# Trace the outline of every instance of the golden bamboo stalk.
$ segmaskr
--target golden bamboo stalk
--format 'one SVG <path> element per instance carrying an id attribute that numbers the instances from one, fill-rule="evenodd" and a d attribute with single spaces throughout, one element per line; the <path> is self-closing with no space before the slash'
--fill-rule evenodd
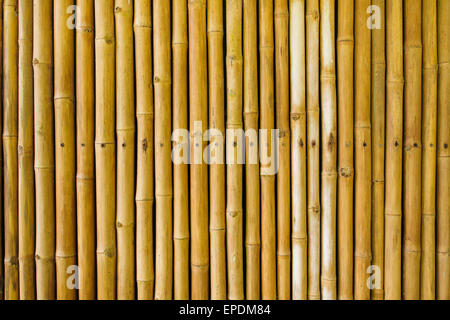
<path id="1" fill-rule="evenodd" d="M 34 179 L 33 156 L 34 158 L 33 145 L 34 141 L 33 136 L 33 48 L 33 4 L 27 0 L 18 0 L 18 7 L 19 31 L 18 36 L 19 47 L 18 66 L 18 164 L 19 171 L 18 182 L 18 203 L 19 225 L 19 278 L 20 286 L 19 291 L 21 300 L 35 300 L 35 263 L 34 259 L 35 249 L 35 224 Z"/>
<path id="2" fill-rule="evenodd" d="M 115 9 L 116 55 L 116 133 L 118 146 L 117 151 L 117 213 L 116 222 L 117 244 L 117 299 L 122 300 L 133 300 L 135 296 L 135 241 L 134 237 L 135 225 L 135 193 L 134 189 L 135 183 L 135 122 L 134 65 L 133 12 L 133 1 L 125 0 L 115 0 Z"/>
<path id="3" fill-rule="evenodd" d="M 4 267 L 3 242 L 4 238 L 3 211 L 3 197 L 0 196 L 0 300 L 4 300 Z M 0 0 L 0 89 L 3 93 L 3 0 Z M 3 194 L 3 152 L 0 152 L 0 194 Z M 2 112 L 0 112 L 0 130 L 2 130 L 2 119 L 3 117 Z M 2 136 L 0 134 L 0 145 L 3 145 Z"/>
<path id="4" fill-rule="evenodd" d="M 353 128 L 353 99 L 354 41 L 354 0 L 339 0 L 338 5 L 337 65 L 338 69 L 338 147 L 339 153 L 338 164 L 339 168 L 338 183 L 338 209 L 337 213 L 338 231 L 337 235 L 338 245 L 338 299 L 343 300 L 349 300 L 353 299 L 353 187 L 354 178 L 353 155 L 353 141 L 354 137 Z M 366 18 L 365 13 L 362 18 Z"/>
<path id="5" fill-rule="evenodd" d="M 96 107 L 95 111 L 96 121 L 95 125 L 96 197 L 97 233 L 97 298 L 101 300 L 113 300 L 116 296 L 116 251 L 116 171 L 116 151 L 115 128 L 115 45 L 114 22 L 114 0 L 95 0 L 95 69 Z"/>
<path id="6" fill-rule="evenodd" d="M 5 251 L 4 255 L 5 271 L 5 300 L 19 300 L 19 269 L 18 256 L 19 252 L 18 213 L 18 156 L 17 152 L 18 142 L 18 54 L 18 31 L 17 0 L 5 0 L 4 4 L 4 30 L 6 31 L 4 35 L 3 78 L 3 152 L 5 161 L 4 174 L 4 231 Z"/>
<path id="7" fill-rule="evenodd" d="M 209 0 L 207 7 L 208 49 L 209 99 L 209 124 L 210 130 L 216 130 L 210 134 L 210 141 L 211 145 L 217 145 L 215 149 L 217 162 L 211 163 L 210 168 L 210 193 L 211 197 L 210 206 L 210 237 L 211 267 L 211 299 L 226 300 L 226 281 L 227 277 L 226 268 L 225 229 L 225 168 L 223 163 L 225 130 L 224 115 L 225 110 L 224 95 L 223 30 L 223 0 Z"/>
<path id="8" fill-rule="evenodd" d="M 291 147 L 292 171 L 291 169 L 292 189 L 292 299 L 296 299 L 307 300 L 307 208 L 306 195 L 307 191 L 306 182 L 306 89 L 305 39 L 305 0 L 290 0 L 290 57 L 291 105 L 290 118 L 292 134 Z"/>
<path id="9" fill-rule="evenodd" d="M 34 130 L 35 164 L 36 236 L 36 285 L 37 299 L 42 300 L 55 299 L 56 293 L 55 264 L 55 204 L 54 175 L 54 134 L 53 121 L 54 117 L 53 102 L 53 30 L 52 24 L 53 10 L 52 0 L 34 0 L 33 5 L 33 55 L 34 77 Z"/>
<path id="10" fill-rule="evenodd" d="M 174 298 L 178 300 L 189 300 L 189 211 L 188 168 L 187 164 L 182 163 L 180 164 L 174 164 L 174 229 Z M 187 130 L 188 122 L 188 98 L 187 93 L 188 71 L 187 59 L 188 47 L 187 14 L 187 1 L 183 0 L 174 0 L 172 3 L 173 17 L 173 40 L 172 38 L 173 62 L 173 130 Z M 181 148 L 188 145 L 188 141 L 175 141 Z"/>
<path id="11" fill-rule="evenodd" d="M 261 297 L 265 300 L 275 300 L 277 296 L 276 288 L 276 244 L 275 199 L 275 172 L 270 168 L 275 164 L 271 163 L 266 164 L 261 161 L 261 168 L 260 172 L 261 180 Z M 265 146 L 267 157 L 272 150 L 272 131 L 274 127 L 274 51 L 273 0 L 261 0 L 259 7 L 260 71 L 260 97 L 261 111 L 260 128 L 266 137 Z M 263 148 L 263 141 L 259 147 Z"/>
<path id="12" fill-rule="evenodd" d="M 308 299 L 313 300 L 319 300 L 321 297 L 320 282 L 320 267 L 321 263 L 320 256 L 321 213 L 320 202 L 320 150 L 319 146 L 320 140 L 320 129 L 319 116 L 320 112 L 319 91 L 319 23 L 320 19 L 319 4 L 319 0 L 307 0 L 306 5 L 306 74 L 307 130 L 307 177 L 308 181 L 307 185 L 308 191 L 307 197 L 308 207 Z"/>
<path id="13" fill-rule="evenodd" d="M 136 267 L 137 297 L 141 300 L 149 300 L 153 299 L 154 282 L 153 231 L 154 175 L 153 163 L 154 140 L 153 83 L 152 60 L 152 21 L 151 0 L 136 0 L 134 8 L 134 22 L 136 73 L 136 107 L 137 129 L 137 163 L 136 186 Z"/>
<path id="14" fill-rule="evenodd" d="M 450 43 L 449 39 L 450 27 L 450 0 L 438 0 L 438 60 L 439 68 L 438 91 L 438 121 L 437 178 L 437 242 L 436 251 L 437 255 L 436 264 L 436 298 L 440 300 L 446 300 L 450 299 L 450 264 L 449 259 L 450 231 L 450 223 L 449 202 L 448 198 L 450 168 L 449 145 L 449 128 L 448 121 L 449 117 L 450 71 L 449 63 L 450 57 Z"/>
<path id="15" fill-rule="evenodd" d="M 403 116 L 403 88 L 404 84 L 403 75 L 403 13 L 402 9 L 403 1 L 386 1 L 386 52 L 387 68 L 386 91 L 386 154 L 386 164 L 385 213 L 385 251 L 384 255 L 385 265 L 385 275 L 384 279 L 385 295 L 386 300 L 396 300 L 401 299 L 401 246 L 402 212 L 402 170 Z"/>

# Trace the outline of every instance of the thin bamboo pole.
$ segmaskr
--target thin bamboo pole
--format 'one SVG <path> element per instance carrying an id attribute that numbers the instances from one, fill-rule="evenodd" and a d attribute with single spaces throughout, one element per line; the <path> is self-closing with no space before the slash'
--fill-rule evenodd
<path id="1" fill-rule="evenodd" d="M 113 300 L 116 296 L 116 251 L 116 230 L 115 226 L 116 220 L 116 151 L 115 128 L 115 45 L 114 22 L 114 0 L 95 0 L 95 69 L 96 107 L 95 112 L 96 120 L 95 127 L 96 131 L 95 136 L 96 198 L 97 232 L 97 296 L 99 300 Z"/>
<path id="2" fill-rule="evenodd" d="M 0 152 L 0 300 L 4 300 L 4 254 L 3 246 L 4 240 L 3 207 L 3 152 Z M 0 89 L 3 93 L 3 0 L 0 0 Z M 2 130 L 2 116 L 3 118 L 2 112 L 0 112 L 0 130 Z M 0 145 L 3 146 L 2 136 L 0 134 Z"/>
<path id="3" fill-rule="evenodd" d="M 272 138 L 272 131 L 274 127 L 274 45 L 273 6 L 273 0 L 260 0 L 259 7 L 260 71 L 260 96 L 261 110 L 260 129 L 266 138 L 265 145 L 267 157 L 272 150 L 273 141 L 275 137 Z M 261 297 L 265 300 L 275 300 L 277 296 L 276 289 L 276 256 L 275 201 L 275 172 L 272 168 L 274 164 L 261 162 L 261 168 L 260 172 L 261 178 Z M 263 140 L 260 147 L 264 150 Z"/>
<path id="4" fill-rule="evenodd" d="M 244 119 L 245 131 L 250 133 L 246 136 L 245 151 L 245 178 L 246 228 L 245 232 L 246 254 L 246 299 L 251 300 L 259 300 L 260 296 L 260 190 L 258 144 L 257 138 L 259 114 L 258 95 L 258 70 L 257 47 L 257 0 L 243 0 L 243 36 L 244 58 Z"/>
<path id="5" fill-rule="evenodd" d="M 223 0 L 209 0 L 207 7 L 208 48 L 209 100 L 209 127 L 218 131 L 211 133 L 211 137 L 210 144 L 217 145 L 215 149 L 217 153 L 218 163 L 211 163 L 210 168 L 210 241 L 211 263 L 211 299 L 226 300 L 226 282 L 227 276 L 226 269 L 225 228 L 225 167 L 223 162 L 225 129 L 224 116 L 225 109 L 224 98 L 224 83 L 223 30 Z"/>
<path id="6" fill-rule="evenodd" d="M 305 0 L 290 0 L 289 6 L 290 10 L 290 57 L 291 105 L 290 118 L 292 134 L 291 147 L 292 171 L 291 169 L 292 189 L 292 288 L 292 298 L 296 299 L 307 300 L 307 208 L 306 195 L 307 191 L 306 184 L 306 82 L 305 46 Z"/>
<path id="7" fill-rule="evenodd" d="M 338 245 L 338 298 L 341 300 L 348 300 L 353 299 L 353 184 L 354 180 L 353 153 L 353 94 L 354 32 L 354 0 L 340 0 L 338 3 L 338 25 L 337 48 L 338 96 L 338 164 L 339 168 L 338 183 L 338 209 L 337 213 L 338 231 L 337 235 Z M 363 14 L 364 19 L 367 16 Z"/>
<path id="8" fill-rule="evenodd" d="M 117 185 L 116 189 L 117 203 L 116 231 L 117 235 L 117 299 L 122 300 L 133 300 L 135 296 L 135 241 L 134 237 L 135 225 L 135 177 L 135 119 L 134 72 L 133 1 L 125 0 L 115 0 L 116 62 L 116 116 L 117 156 Z"/>
<path id="9" fill-rule="evenodd" d="M 307 177 L 308 181 L 307 185 L 308 191 L 307 197 L 308 207 L 308 299 L 313 300 L 319 300 L 321 297 L 320 282 L 320 268 L 321 262 L 320 251 L 321 219 L 320 196 L 320 150 L 319 146 L 320 140 L 320 128 L 319 117 L 320 113 L 319 90 L 320 85 L 319 80 L 319 23 L 320 19 L 319 4 L 319 0 L 307 0 L 306 5 L 306 74 L 307 130 Z"/>
<path id="10" fill-rule="evenodd" d="M 4 228 L 5 254 L 4 258 L 5 268 L 5 300 L 19 300 L 19 267 L 18 258 L 19 244 L 18 221 L 18 156 L 17 152 L 18 142 L 18 45 L 18 31 L 17 0 L 6 0 L 4 3 L 4 30 L 6 31 L 4 35 L 3 77 L 3 152 L 5 161 L 4 172 Z"/>
<path id="11" fill-rule="evenodd" d="M 33 7 L 31 2 L 27 0 L 19 0 L 18 5 L 19 33 L 18 32 L 19 51 L 18 84 L 18 163 L 19 167 L 18 186 L 19 241 L 19 278 L 20 286 L 19 291 L 21 300 L 35 300 L 35 263 L 34 259 L 35 249 L 35 225 L 34 176 L 33 159 L 34 155 L 33 148 L 33 63 Z"/>
<path id="12" fill-rule="evenodd" d="M 134 22 L 136 73 L 136 107 L 137 129 L 137 163 L 136 186 L 136 267 L 137 297 L 141 300 L 149 300 L 153 299 L 154 282 L 153 227 L 154 179 L 153 157 L 154 145 L 154 127 L 152 61 L 152 21 L 151 0 L 136 0 L 134 8 Z"/>
<path id="13" fill-rule="evenodd" d="M 42 300 L 55 299 L 56 293 L 55 264 L 55 201 L 54 178 L 54 134 L 53 121 L 54 117 L 53 102 L 53 30 L 52 26 L 53 8 L 51 0 L 34 0 L 33 5 L 33 55 L 34 77 L 34 137 L 35 157 L 36 219 L 36 283 L 37 299 Z"/>
<path id="14" fill-rule="evenodd" d="M 190 107 L 189 111 L 190 127 L 190 146 L 191 150 L 190 183 L 191 233 L 192 237 L 191 248 L 191 298 L 195 300 L 206 300 L 209 296 L 209 261 L 208 220 L 208 170 L 202 156 L 205 145 L 202 138 L 207 125 L 208 112 L 207 97 L 207 84 L 206 9 L 206 0 L 191 0 L 188 5 L 189 29 L 189 87 Z"/>
<path id="15" fill-rule="evenodd" d="M 384 279 L 385 293 L 386 300 L 394 300 L 401 299 L 401 253 L 402 203 L 402 145 L 403 141 L 402 137 L 403 131 L 403 88 L 404 84 L 403 75 L 403 20 L 402 1 L 386 1 L 386 52 L 387 68 L 386 91 L 386 160 L 386 164 L 385 213 L 385 275 Z"/>

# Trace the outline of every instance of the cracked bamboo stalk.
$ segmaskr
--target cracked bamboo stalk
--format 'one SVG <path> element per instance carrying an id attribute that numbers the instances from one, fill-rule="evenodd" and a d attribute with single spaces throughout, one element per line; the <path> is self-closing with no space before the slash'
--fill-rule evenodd
<path id="1" fill-rule="evenodd" d="M 291 105 L 290 118 L 292 134 L 291 149 L 292 168 L 291 172 L 292 188 L 292 290 L 292 298 L 298 300 L 307 300 L 307 205 L 306 194 L 307 192 L 306 183 L 306 92 L 305 88 L 306 78 L 305 50 L 306 46 L 305 39 L 305 0 L 290 0 L 290 57 Z"/>
<path id="2" fill-rule="evenodd" d="M 114 300 L 116 296 L 116 263 L 117 259 L 116 254 L 116 153 L 115 126 L 115 45 L 114 22 L 114 0 L 95 0 L 95 73 L 96 77 L 95 84 L 96 92 L 95 99 L 96 103 L 95 114 L 96 118 L 95 131 L 96 202 L 97 232 L 97 296 L 99 300 Z"/>
<path id="3" fill-rule="evenodd" d="M 4 197 L 0 196 L 0 300 L 4 299 L 4 256 L 3 245 L 4 241 L 3 208 L 3 198 Z M 2 93 L 3 91 L 3 36 L 3 0 L 0 0 L 0 89 Z M 0 152 L 0 194 L 3 194 L 3 152 Z M 0 112 L 0 130 L 2 130 L 2 119 L 3 117 L 2 112 Z M 0 145 L 3 145 L 2 136 L 0 134 Z"/>
<path id="4" fill-rule="evenodd" d="M 134 22 L 136 74 L 136 107 L 137 129 L 137 163 L 136 186 L 136 268 L 137 296 L 139 300 L 149 300 L 153 299 L 154 282 L 153 225 L 154 181 L 153 155 L 154 147 L 154 126 L 152 60 L 152 8 L 151 0 L 136 0 L 134 8 Z"/>
<path id="5" fill-rule="evenodd" d="M 116 228 L 117 240 L 117 299 L 122 300 L 133 300 L 135 296 L 135 241 L 134 237 L 135 225 L 135 150 L 135 122 L 134 69 L 133 7 L 133 1 L 125 0 L 115 0 L 115 9 L 116 55 L 116 126 L 117 148 L 117 184 L 116 188 L 117 206 Z"/>
<path id="6" fill-rule="evenodd" d="M 55 209 L 54 170 L 54 134 L 53 121 L 54 117 L 53 102 L 53 29 L 52 25 L 53 9 L 51 0 L 34 0 L 33 5 L 33 55 L 34 77 L 34 133 L 35 161 L 36 223 L 36 284 L 37 300 L 48 300 L 55 299 L 56 295 L 55 260 Z"/>
<path id="7" fill-rule="evenodd" d="M 272 138 L 272 131 L 274 128 L 274 51 L 273 0 L 261 0 L 259 8 L 260 70 L 260 95 L 261 111 L 260 128 L 265 136 L 266 140 L 264 145 L 262 140 L 260 147 L 264 150 L 267 157 L 271 153 L 273 141 L 275 137 Z M 260 174 L 261 178 L 261 297 L 265 300 L 275 300 L 277 296 L 276 289 L 276 256 L 275 201 L 275 171 L 272 169 L 273 163 L 265 163 L 261 162 Z"/>
<path id="8" fill-rule="evenodd" d="M 354 174 L 353 154 L 353 141 L 354 137 L 353 126 L 353 97 L 354 44 L 354 0 L 340 0 L 338 3 L 338 29 L 337 42 L 338 102 L 338 147 L 339 153 L 338 164 L 339 168 L 338 183 L 338 209 L 337 214 L 338 230 L 337 234 L 338 248 L 338 299 L 343 300 L 349 300 L 353 299 L 353 191 Z"/>
<path id="9" fill-rule="evenodd" d="M 224 74 L 223 39 L 223 0 L 209 0 L 207 7 L 208 49 L 209 87 L 209 128 L 216 131 L 211 134 L 211 145 L 219 144 L 215 148 L 217 163 L 211 163 L 210 168 L 210 237 L 211 267 L 211 299 L 226 300 L 226 274 L 225 219 L 225 167 L 223 162 L 224 158 L 224 143 L 225 131 L 224 114 L 225 110 L 224 95 Z"/>
<path id="10" fill-rule="evenodd" d="M 174 298 L 178 300 L 189 300 L 189 210 L 188 167 L 186 163 L 174 164 L 173 172 L 174 176 L 174 282 Z M 188 42 L 187 19 L 187 0 L 175 0 L 172 2 L 173 18 L 173 97 L 173 130 L 187 130 L 188 120 L 188 100 L 187 92 L 188 70 L 187 62 Z M 188 145 L 186 141 L 175 141 L 181 148 Z"/>
<path id="11" fill-rule="evenodd" d="M 3 152 L 5 164 L 4 171 L 4 238 L 5 254 L 4 258 L 5 268 L 5 300 L 19 300 L 19 265 L 18 256 L 19 250 L 18 215 L 18 157 L 17 153 L 18 141 L 18 58 L 18 31 L 17 0 L 6 0 L 4 3 L 4 45 L 3 68 L 4 72 L 3 77 Z"/>

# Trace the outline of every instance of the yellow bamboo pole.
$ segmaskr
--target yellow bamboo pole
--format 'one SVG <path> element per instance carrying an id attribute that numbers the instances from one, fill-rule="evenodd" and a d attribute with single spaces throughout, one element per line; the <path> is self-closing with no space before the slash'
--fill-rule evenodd
<path id="1" fill-rule="evenodd" d="M 18 213 L 18 156 L 17 152 L 18 142 L 18 44 L 18 31 L 17 0 L 6 0 L 4 3 L 4 30 L 6 31 L 4 35 L 3 77 L 3 153 L 5 161 L 4 174 L 4 228 L 5 254 L 4 258 L 5 268 L 5 300 L 19 300 L 19 269 L 18 256 L 19 252 Z"/>
<path id="2" fill-rule="evenodd" d="M 353 154 L 353 99 L 354 41 L 354 0 L 340 0 L 338 3 L 338 25 L 337 48 L 338 96 L 338 147 L 339 153 L 338 164 L 339 168 L 338 183 L 338 209 L 337 213 L 338 231 L 337 235 L 338 245 L 338 299 L 343 300 L 349 300 L 353 299 L 353 186 L 354 179 Z M 363 14 L 364 19 L 367 16 Z"/>
<path id="3" fill-rule="evenodd" d="M 19 291 L 21 300 L 31 300 L 35 299 L 35 264 L 34 258 L 35 250 L 35 218 L 34 216 L 35 208 L 34 196 L 33 139 L 33 67 L 32 63 L 33 57 L 33 7 L 31 2 L 26 0 L 19 0 L 18 5 L 19 30 L 18 37 L 19 45 L 18 90 L 18 163 L 19 167 L 18 188 L 19 238 L 19 276 L 20 286 Z"/>
<path id="4" fill-rule="evenodd" d="M 4 197 L 0 196 L 0 300 L 4 300 L 4 266 L 3 243 L 4 238 L 3 211 L 3 198 Z M 3 93 L 3 32 L 3 0 L 0 0 L 0 89 Z M 3 194 L 3 152 L 0 152 L 0 194 Z M 2 129 L 2 112 L 0 112 L 0 129 Z M 0 134 L 0 145 L 3 145 L 2 137 Z"/>
<path id="5" fill-rule="evenodd" d="M 136 267 L 137 297 L 141 300 L 153 300 L 154 280 L 153 233 L 154 173 L 153 163 L 154 135 L 153 89 L 152 54 L 152 21 L 151 0 L 136 0 L 134 8 L 134 23 L 136 71 L 136 107 L 137 129 L 137 163 L 136 186 Z"/>

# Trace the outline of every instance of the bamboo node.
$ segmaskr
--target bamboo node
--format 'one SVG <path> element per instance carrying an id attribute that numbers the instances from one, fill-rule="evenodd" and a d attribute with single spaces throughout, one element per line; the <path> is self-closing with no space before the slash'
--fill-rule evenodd
<path id="1" fill-rule="evenodd" d="M 352 177 L 354 173 L 354 169 L 350 167 L 343 167 L 339 169 L 339 174 L 341 177 L 348 178 Z"/>
<path id="2" fill-rule="evenodd" d="M 19 265 L 19 261 L 17 256 L 12 256 L 7 258 L 6 259 L 5 257 L 4 262 L 7 266 L 8 264 L 12 266 L 17 266 Z"/>

